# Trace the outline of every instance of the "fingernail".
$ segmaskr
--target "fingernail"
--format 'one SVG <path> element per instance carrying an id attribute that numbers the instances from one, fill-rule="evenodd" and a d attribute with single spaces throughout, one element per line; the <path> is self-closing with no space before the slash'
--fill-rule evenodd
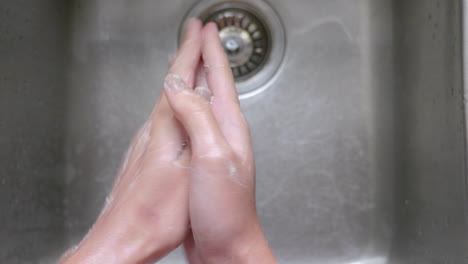
<path id="1" fill-rule="evenodd" d="M 217 23 L 213 22 L 210 22 L 205 25 L 208 26 L 211 24 L 214 25 L 217 30 L 219 30 L 219 27 Z"/>
<path id="2" fill-rule="evenodd" d="M 194 22 L 198 20 L 198 18 L 197 17 L 193 17 L 188 19 L 187 19 L 185 23 L 183 28 L 183 32 L 186 33 L 187 31 L 193 23 L 196 23 Z"/>
<path id="3" fill-rule="evenodd" d="M 179 75 L 169 73 L 166 77 L 164 83 L 164 88 L 167 92 L 174 93 L 179 92 L 183 90 L 187 90 L 188 88 L 187 84 L 184 81 Z"/>
<path id="4" fill-rule="evenodd" d="M 212 94 L 210 90 L 207 87 L 203 86 L 197 86 L 194 90 L 195 93 L 199 96 L 206 100 L 207 102 L 211 102 L 212 100 Z"/>

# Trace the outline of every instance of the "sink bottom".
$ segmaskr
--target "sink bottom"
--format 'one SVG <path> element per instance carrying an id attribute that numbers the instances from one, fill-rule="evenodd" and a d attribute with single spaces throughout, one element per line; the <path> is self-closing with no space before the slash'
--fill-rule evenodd
<path id="1" fill-rule="evenodd" d="M 461 1 L 315 0 L 269 0 L 283 21 L 287 42 L 284 60 L 269 89 L 241 102 L 251 127 L 257 166 L 257 205 L 264 231 L 281 263 L 303 264 L 466 263 L 467 253 L 465 122 L 462 77 Z M 76 244 L 91 226 L 102 207 L 130 138 L 147 117 L 161 90 L 169 56 L 176 51 L 178 33 L 175 29 L 196 1 L 131 1 L 117 0 L 73 1 L 69 4 L 56 0 L 44 0 L 39 5 L 13 0 L 0 4 L 0 80 L 0 206 L 3 216 L 0 220 L 0 263 L 51 263 L 66 247 Z M 179 250 L 159 263 L 186 263 Z"/>

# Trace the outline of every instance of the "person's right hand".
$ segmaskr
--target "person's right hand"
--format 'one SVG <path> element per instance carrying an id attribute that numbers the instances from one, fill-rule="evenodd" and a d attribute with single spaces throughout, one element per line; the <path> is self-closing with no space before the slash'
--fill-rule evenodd
<path id="1" fill-rule="evenodd" d="M 255 206 L 255 169 L 248 125 L 242 113 L 229 63 L 220 42 L 216 25 L 210 22 L 203 30 L 202 43 L 193 43 L 193 47 L 202 47 L 203 67 L 191 67 L 197 78 L 195 90 L 177 75 L 169 73 L 165 83 L 165 94 L 176 117 L 181 123 L 189 137 L 192 151 L 189 191 L 189 214 L 192 234 L 187 240 L 185 247 L 190 263 L 277 263 L 263 235 L 258 219 Z M 198 54 L 199 50 L 192 53 Z"/>

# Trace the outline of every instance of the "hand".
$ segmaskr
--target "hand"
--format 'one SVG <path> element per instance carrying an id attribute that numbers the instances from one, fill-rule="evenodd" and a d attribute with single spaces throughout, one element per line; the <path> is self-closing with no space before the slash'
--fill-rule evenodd
<path id="1" fill-rule="evenodd" d="M 230 67 L 219 40 L 216 25 L 210 24 L 203 29 L 200 21 L 192 20 L 187 28 L 183 43 L 164 83 L 165 92 L 148 120 L 132 141 L 128 156 L 118 177 L 107 204 L 94 226 L 76 250 L 70 252 L 63 257 L 61 263 L 149 263 L 159 259 L 185 241 L 187 255 L 191 263 L 276 263 L 275 259 L 263 235 L 257 218 L 255 206 L 255 174 L 248 127 L 240 108 Z"/>
<path id="2" fill-rule="evenodd" d="M 186 239 L 189 228 L 188 192 L 191 154 L 186 134 L 174 115 L 164 94 L 163 94 L 148 120 L 136 135 L 132 142 L 126 158 L 109 198 L 109 202 L 105 207 L 95 224 L 76 250 L 69 251 L 62 259 L 61 263 L 150 263 L 162 257 L 180 245 Z M 199 21 L 195 21 L 189 25 L 184 38 L 184 42 L 169 72 L 179 75 L 185 83 L 193 83 L 195 78 L 194 73 L 191 69 L 197 66 L 199 62 L 202 26 Z"/>
<path id="3" fill-rule="evenodd" d="M 276 262 L 260 228 L 255 207 L 255 169 L 248 125 L 241 110 L 230 66 L 220 42 L 216 25 L 211 23 L 203 29 L 203 40 L 197 39 L 191 44 L 189 53 L 195 57 L 201 53 L 198 49 L 202 46 L 202 66 L 195 67 L 194 63 L 187 64 L 185 68 L 196 74 L 196 88 L 189 82 L 184 82 L 183 76 L 178 76 L 176 72 L 170 72 L 165 83 L 165 93 L 176 116 L 189 136 L 192 150 L 189 192 L 189 207 L 192 235 L 185 244 L 190 263 L 272 263 Z M 211 101 L 210 90 L 213 96 Z"/>

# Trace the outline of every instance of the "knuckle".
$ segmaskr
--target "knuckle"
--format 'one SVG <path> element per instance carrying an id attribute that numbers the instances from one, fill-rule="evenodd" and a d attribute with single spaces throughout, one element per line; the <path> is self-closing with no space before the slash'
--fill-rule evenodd
<path id="1" fill-rule="evenodd" d="M 207 112 L 209 109 L 209 105 L 206 100 L 205 100 L 191 91 L 185 91 L 178 94 L 179 98 L 178 102 L 179 106 L 178 108 L 183 112 L 185 111 L 190 113 L 199 112 Z"/>
<path id="2" fill-rule="evenodd" d="M 231 163 L 237 162 L 237 158 L 235 154 L 230 148 L 224 147 L 215 146 L 215 147 L 208 148 L 208 149 L 197 157 L 199 160 L 209 165 L 210 164 L 214 165 L 217 164 L 223 164 L 227 162 L 233 162 Z"/>
<path id="3" fill-rule="evenodd" d="M 223 62 L 219 62 L 221 63 L 213 64 L 204 64 L 203 66 L 205 70 L 206 73 L 212 73 L 218 70 L 220 70 L 224 71 L 227 67 L 227 65 Z"/>
<path id="4" fill-rule="evenodd" d="M 165 168 L 175 160 L 175 154 L 173 150 L 172 149 L 172 145 L 163 146 L 159 146 L 151 144 L 147 149 L 146 154 L 143 161 L 142 160 L 142 165 L 147 168 Z"/>

